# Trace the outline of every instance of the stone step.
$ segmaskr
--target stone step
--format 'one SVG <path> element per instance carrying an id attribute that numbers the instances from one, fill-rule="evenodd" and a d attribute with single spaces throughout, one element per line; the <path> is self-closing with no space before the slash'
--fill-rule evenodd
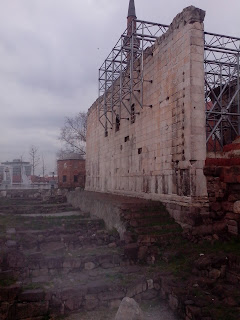
<path id="1" fill-rule="evenodd" d="M 75 211 L 75 209 L 70 206 L 63 207 L 59 206 L 60 207 L 55 206 L 47 207 L 35 206 L 37 207 L 31 206 L 27 206 L 24 205 L 20 206 L 16 206 L 18 207 L 12 206 L 4 206 L 0 207 L 0 212 L 4 213 L 5 214 L 15 214 L 19 215 L 24 214 L 30 214 L 28 215 L 40 213 L 44 214 L 62 212 L 71 211 Z"/>
<path id="2" fill-rule="evenodd" d="M 5 239 L 5 245 L 9 248 L 18 248 L 24 252 L 29 251 L 34 251 L 32 252 L 41 251 L 50 253 L 53 252 L 63 252 L 88 245 L 96 246 L 107 245 L 117 246 L 120 242 L 118 234 L 114 235 L 106 233 L 100 233 L 98 228 L 94 228 L 89 229 L 72 231 L 58 232 L 49 232 L 24 233 L 15 235 L 14 240 L 9 239 Z"/>
<path id="3" fill-rule="evenodd" d="M 103 220 L 99 219 L 83 219 L 82 216 L 78 217 L 77 215 L 72 217 L 74 219 L 68 219 L 68 217 L 45 217 L 37 218 L 33 217 L 32 219 L 27 217 L 23 226 L 16 227 L 17 234 L 32 233 L 38 233 L 54 232 L 55 229 L 59 233 L 59 228 L 63 232 L 67 232 L 67 227 L 68 230 L 82 228 L 82 229 L 91 228 L 92 226 L 99 227 L 103 228 L 104 224 Z M 34 230 L 33 228 L 34 225 Z"/>
<path id="4" fill-rule="evenodd" d="M 153 226 L 147 227 L 149 226 L 143 227 L 138 227 L 134 228 L 134 233 L 141 235 L 148 234 L 148 235 L 163 234 L 171 232 L 171 233 L 176 232 L 177 232 L 181 231 L 181 227 L 179 225 L 175 224 L 173 225 L 167 225 L 163 226 L 161 225 L 157 226 Z"/>
<path id="5" fill-rule="evenodd" d="M 4 267 L 5 270 L 13 270 L 19 279 L 28 282 L 32 279 L 38 277 L 45 277 L 43 282 L 47 282 L 54 275 L 65 275 L 78 272 L 79 274 L 90 271 L 88 270 L 107 269 L 111 269 L 129 263 L 124 258 L 122 248 L 112 248 L 108 246 L 94 247 L 89 247 L 79 248 L 77 250 L 69 251 L 62 247 L 62 252 L 58 251 L 55 251 L 55 254 L 46 254 L 46 251 L 42 252 L 21 252 L 14 250 L 7 252 L 4 259 L 5 260 Z M 39 280 L 35 280 L 34 282 L 39 282 Z"/>
<path id="6" fill-rule="evenodd" d="M 137 240 L 138 244 L 150 246 L 148 245 L 154 245 L 158 244 L 158 245 L 170 243 L 170 242 L 173 243 L 175 238 L 178 236 L 179 236 L 183 233 L 179 232 L 177 232 L 173 234 L 172 232 L 168 233 L 167 233 L 159 235 L 139 235 Z"/>
<path id="7" fill-rule="evenodd" d="M 54 314 L 63 315 L 82 310 L 86 310 L 87 311 L 96 309 L 100 307 L 113 308 L 118 307 L 122 299 L 127 296 L 143 300 L 156 297 L 159 294 L 158 291 L 160 287 L 158 283 L 141 275 L 137 275 L 134 268 L 128 274 L 126 271 L 126 267 L 123 270 L 119 269 L 117 273 L 110 273 L 106 276 L 99 279 L 94 278 L 86 284 L 81 284 L 74 279 L 68 283 L 65 282 L 61 284 L 50 287 L 46 285 L 41 288 L 25 288 L 20 292 L 18 294 L 17 298 L 18 302 L 16 306 L 16 319 L 21 320 L 27 317 L 33 319 L 37 316 L 42 316 L 47 312 Z M 37 313 L 34 311 L 39 310 Z"/>

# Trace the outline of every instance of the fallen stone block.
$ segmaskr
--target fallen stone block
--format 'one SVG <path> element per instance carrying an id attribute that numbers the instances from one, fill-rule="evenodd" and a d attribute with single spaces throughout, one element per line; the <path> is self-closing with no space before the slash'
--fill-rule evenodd
<path id="1" fill-rule="evenodd" d="M 144 320 L 142 311 L 137 303 L 134 299 L 126 297 L 122 301 L 115 317 L 115 320 Z"/>

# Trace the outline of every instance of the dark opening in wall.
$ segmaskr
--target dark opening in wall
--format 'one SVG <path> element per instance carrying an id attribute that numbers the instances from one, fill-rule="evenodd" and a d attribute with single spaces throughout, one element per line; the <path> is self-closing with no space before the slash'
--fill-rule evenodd
<path id="1" fill-rule="evenodd" d="M 142 148 L 138 148 L 138 154 L 141 154 L 142 152 Z"/>
<path id="2" fill-rule="evenodd" d="M 74 175 L 74 182 L 78 182 L 78 175 Z"/>
<path id="3" fill-rule="evenodd" d="M 105 130 L 105 137 L 108 137 L 108 132 L 109 131 Z"/>
<path id="4" fill-rule="evenodd" d="M 125 142 L 129 141 L 129 136 L 126 136 L 124 140 L 125 140 Z"/>
<path id="5" fill-rule="evenodd" d="M 67 176 L 65 174 L 62 178 L 62 181 L 65 182 L 67 181 Z"/>
<path id="6" fill-rule="evenodd" d="M 116 118 L 116 131 L 115 129 L 116 132 L 120 130 L 120 117 L 117 113 Z"/>
<path id="7" fill-rule="evenodd" d="M 131 107 L 131 124 L 135 123 L 136 114 L 135 113 L 135 104 L 132 104 Z"/>

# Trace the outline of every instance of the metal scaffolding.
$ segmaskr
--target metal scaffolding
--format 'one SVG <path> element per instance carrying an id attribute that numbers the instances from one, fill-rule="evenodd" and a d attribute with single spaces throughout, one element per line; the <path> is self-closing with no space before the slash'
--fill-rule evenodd
<path id="1" fill-rule="evenodd" d="M 207 147 L 207 151 L 222 151 L 224 145 L 231 143 L 240 133 L 240 99 L 239 68 L 240 46 L 240 38 L 233 37 L 205 32 L 205 56 L 204 60 L 205 70 L 205 94 L 206 116 L 206 125 Z"/>
<path id="2" fill-rule="evenodd" d="M 132 22 L 122 35 L 102 65 L 99 70 L 99 87 L 98 114 L 99 120 L 105 130 L 105 135 L 108 136 L 108 130 L 115 126 L 118 131 L 122 120 L 130 120 L 134 122 L 136 114 L 134 102 L 138 104 L 141 108 L 146 107 L 151 107 L 151 105 L 144 105 L 143 96 L 143 88 L 144 82 L 152 82 L 152 79 L 148 79 L 144 78 L 144 61 L 148 55 L 152 54 L 151 47 L 158 38 L 168 30 L 168 26 L 161 24 L 139 20 L 132 20 Z M 239 68 L 240 46 L 240 38 L 227 36 L 205 32 L 205 52 L 204 56 L 205 82 L 206 128 L 207 151 L 221 151 L 225 145 L 231 143 L 240 133 L 240 93 Z M 128 117 L 123 118 L 122 113 L 123 108 L 127 109 Z"/>
<path id="3" fill-rule="evenodd" d="M 167 25 L 137 20 L 133 20 L 129 26 L 121 36 L 109 55 L 102 65 L 99 70 L 99 93 L 98 112 L 99 120 L 105 129 L 105 134 L 108 135 L 108 129 L 112 129 L 115 123 L 119 126 L 121 120 L 125 119 L 130 120 L 132 115 L 133 105 L 133 100 L 137 102 L 142 109 L 144 107 L 143 100 L 143 85 L 145 81 L 152 82 L 152 79 L 144 79 L 143 70 L 144 72 L 144 59 L 148 54 L 152 54 L 151 50 L 147 50 L 147 48 L 153 45 L 156 40 L 168 29 Z M 126 109 L 129 115 L 129 118 L 122 118 L 122 108 Z"/>

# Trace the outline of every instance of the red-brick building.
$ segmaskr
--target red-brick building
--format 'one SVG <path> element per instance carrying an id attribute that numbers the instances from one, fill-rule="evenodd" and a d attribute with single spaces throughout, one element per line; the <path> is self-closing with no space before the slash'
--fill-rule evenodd
<path id="1" fill-rule="evenodd" d="M 84 188 L 85 184 L 85 177 L 86 173 L 85 168 L 85 159 L 83 159 L 81 155 L 73 153 L 72 154 L 66 155 L 63 159 L 59 159 L 57 162 L 58 178 L 58 187 L 61 188 L 74 188 L 79 187 Z"/>

